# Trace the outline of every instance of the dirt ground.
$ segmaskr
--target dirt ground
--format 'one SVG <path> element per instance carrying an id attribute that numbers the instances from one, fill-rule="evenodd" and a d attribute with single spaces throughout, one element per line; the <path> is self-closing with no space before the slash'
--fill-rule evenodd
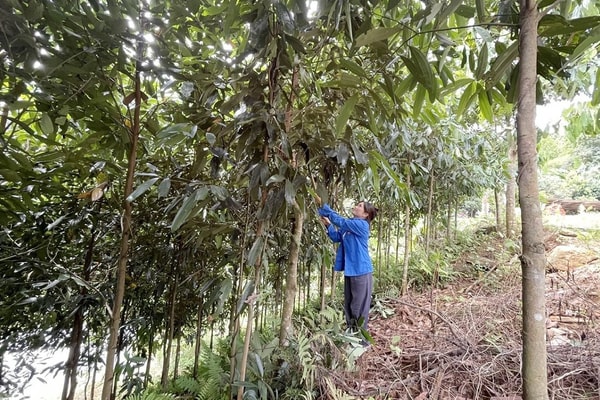
<path id="1" fill-rule="evenodd" d="M 445 287 L 436 288 L 423 293 L 413 293 L 399 299 L 378 299 L 371 314 L 370 331 L 376 343 L 359 357 L 356 372 L 335 372 L 332 378 L 337 388 L 355 399 L 451 399 L 455 400 L 478 399 L 511 400 L 521 399 L 520 361 L 522 352 L 521 337 L 521 269 L 518 255 L 506 251 L 504 239 L 492 233 L 483 247 L 461 257 L 453 267 L 464 277 Z M 548 254 L 566 246 L 579 250 L 584 249 L 588 257 L 579 265 L 564 270 L 550 269 L 546 275 L 547 343 L 548 385 L 551 399 L 600 399 L 600 278 L 599 243 L 586 239 L 586 235 L 570 230 L 547 227 L 546 249 Z M 482 271 L 469 271 L 483 259 L 487 265 Z M 572 262 L 569 253 L 561 256 L 568 259 L 567 265 Z"/>

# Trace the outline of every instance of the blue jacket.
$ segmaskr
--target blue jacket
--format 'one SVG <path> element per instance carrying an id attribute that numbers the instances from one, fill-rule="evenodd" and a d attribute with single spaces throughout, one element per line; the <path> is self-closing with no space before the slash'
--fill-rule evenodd
<path id="1" fill-rule="evenodd" d="M 358 276 L 374 272 L 371 259 L 369 255 L 368 243 L 370 232 L 370 225 L 365 219 L 353 218 L 350 219 L 342 217 L 326 204 L 318 210 L 320 216 L 327 217 L 331 222 L 327 229 L 327 233 L 330 239 L 336 243 L 340 243 L 337 250 L 334 268 L 335 271 L 344 271 L 345 276 Z"/>

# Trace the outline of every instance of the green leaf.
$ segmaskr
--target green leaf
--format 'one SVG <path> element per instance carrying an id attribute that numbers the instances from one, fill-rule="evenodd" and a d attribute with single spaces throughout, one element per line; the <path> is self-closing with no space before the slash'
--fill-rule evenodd
<path id="1" fill-rule="evenodd" d="M 569 62 L 571 65 L 575 65 L 580 56 L 587 50 L 593 46 L 600 41 L 600 26 L 595 27 L 589 34 L 587 38 L 580 42 L 579 44 L 573 51 L 569 58 Z"/>
<path id="2" fill-rule="evenodd" d="M 384 158 L 382 154 L 375 150 L 369 152 L 369 157 L 376 161 L 378 167 L 382 169 L 395 183 L 398 189 L 403 190 L 401 191 L 406 191 L 406 186 L 401 180 L 401 178 L 391 166 L 386 158 Z"/>
<path id="3" fill-rule="evenodd" d="M 477 13 L 479 23 L 486 21 L 485 6 L 485 0 L 475 0 Z"/>
<path id="4" fill-rule="evenodd" d="M 159 179 L 160 178 L 156 177 L 147 180 L 132 192 L 126 199 L 127 202 L 131 202 L 147 191 L 150 187 L 154 185 Z"/>
<path id="5" fill-rule="evenodd" d="M 51 119 L 47 113 L 43 113 L 39 123 L 42 131 L 46 136 L 51 136 L 54 132 L 54 125 Z"/>
<path id="6" fill-rule="evenodd" d="M 174 232 L 178 230 L 189 218 L 198 201 L 204 200 L 209 193 L 209 189 L 206 187 L 202 187 L 198 189 L 184 201 L 181 207 L 178 211 L 174 219 L 171 227 L 171 231 Z"/>
<path id="7" fill-rule="evenodd" d="M 343 58 L 340 61 L 340 65 L 342 68 L 347 70 L 353 73 L 358 76 L 367 78 L 367 75 L 363 68 L 355 62 L 349 59 Z"/>
<path id="8" fill-rule="evenodd" d="M 356 46 L 360 47 L 368 45 L 372 43 L 388 39 L 388 38 L 397 33 L 401 32 L 402 26 L 391 28 L 376 28 L 369 30 L 363 34 L 357 37 L 356 42 Z"/>
<path id="9" fill-rule="evenodd" d="M 465 18 L 470 19 L 474 17 L 476 13 L 476 11 L 474 7 L 462 4 L 456 9 L 456 14 L 460 16 Z"/>
<path id="10" fill-rule="evenodd" d="M 580 32 L 597 27 L 600 23 L 600 17 L 596 16 L 590 17 L 586 17 L 568 20 L 559 15 L 551 14 L 547 14 L 540 20 L 539 27 L 539 37 L 549 37 L 561 35 L 569 35 L 578 32 Z"/>
<path id="11" fill-rule="evenodd" d="M 475 71 L 475 77 L 480 80 L 483 76 L 487 67 L 488 63 L 488 46 L 485 42 L 478 56 L 478 60 L 477 67 Z"/>
<path id="12" fill-rule="evenodd" d="M 157 133 L 157 138 L 161 139 L 165 139 L 175 135 L 182 134 L 189 134 L 191 131 L 192 125 L 188 123 L 175 123 L 177 124 L 170 125 L 164 128 Z"/>
<path id="13" fill-rule="evenodd" d="M 465 0 L 452 0 L 448 6 L 443 9 L 438 17 L 438 25 L 446 24 L 447 22 L 448 17 L 453 13 L 461 6 L 464 1 Z"/>
<path id="14" fill-rule="evenodd" d="M 287 180 L 286 179 L 285 188 L 285 197 L 286 201 L 289 205 L 294 203 L 295 195 L 295 190 L 293 185 L 291 181 Z"/>
<path id="15" fill-rule="evenodd" d="M 409 46 L 411 57 L 410 59 L 403 56 L 402 58 L 404 61 L 406 66 L 417 81 L 424 85 L 428 92 L 431 100 L 433 102 L 437 94 L 437 86 L 432 68 L 425 55 L 421 50 L 413 46 Z"/>
<path id="16" fill-rule="evenodd" d="M 457 115 L 459 118 L 463 116 L 466 110 L 470 105 L 473 101 L 477 86 L 476 82 L 473 81 L 466 87 L 463 93 L 459 102 L 459 105 L 457 109 Z"/>
<path id="17" fill-rule="evenodd" d="M 357 103 L 359 98 L 357 94 L 355 94 L 346 101 L 339 112 L 336 121 L 336 133 L 339 137 L 344 133 L 349 119 Z"/>
<path id="18" fill-rule="evenodd" d="M 166 177 L 168 178 L 163 179 L 159 185 L 158 190 L 158 198 L 166 197 L 167 196 L 171 186 L 171 182 L 170 178 Z"/>
<path id="19" fill-rule="evenodd" d="M 420 114 L 425 98 L 426 90 L 424 86 L 422 85 L 417 85 L 413 107 L 413 119 L 417 119 Z"/>
<path id="20" fill-rule="evenodd" d="M 284 181 L 285 179 L 284 175 L 276 174 L 269 177 L 265 184 L 267 186 L 273 183 L 279 183 Z"/>
<path id="21" fill-rule="evenodd" d="M 478 96 L 479 104 L 479 108 L 483 116 L 488 122 L 493 123 L 493 114 L 490 102 L 485 88 L 479 85 Z"/>
<path id="22" fill-rule="evenodd" d="M 446 97 L 444 96 L 449 95 L 455 92 L 459 89 L 475 81 L 471 78 L 463 78 L 458 80 L 457 80 L 449 84 L 442 89 L 441 90 L 441 97 Z"/>
<path id="23" fill-rule="evenodd" d="M 303 43 L 295 37 L 290 35 L 285 35 L 286 40 L 292 47 L 297 53 L 306 54 L 306 50 Z"/>
<path id="24" fill-rule="evenodd" d="M 255 286 L 254 281 L 248 281 L 245 286 L 241 295 L 238 301 L 237 308 L 236 307 L 237 314 L 239 314 L 247 307 L 248 303 L 246 302 L 249 296 L 254 293 Z"/>
<path id="25" fill-rule="evenodd" d="M 248 254 L 248 264 L 252 266 L 256 265 L 259 259 L 259 257 L 262 252 L 263 247 L 264 239 L 262 236 L 258 236 L 260 237 L 257 237 L 250 250 Z"/>
<path id="26" fill-rule="evenodd" d="M 592 106 L 597 106 L 600 102 L 600 68 L 597 68 L 596 75 L 595 85 L 594 88 L 591 103 Z"/>
<path id="27" fill-rule="evenodd" d="M 0 176 L 2 176 L 6 181 L 15 182 L 20 182 L 21 178 L 19 174 L 15 171 L 7 169 L 0 169 Z"/>
<path id="28" fill-rule="evenodd" d="M 514 41 L 511 45 L 507 47 L 505 51 L 500 54 L 493 63 L 487 75 L 487 81 L 489 82 L 489 86 L 495 86 L 505 74 L 512 65 L 518 55 L 518 41 Z"/>

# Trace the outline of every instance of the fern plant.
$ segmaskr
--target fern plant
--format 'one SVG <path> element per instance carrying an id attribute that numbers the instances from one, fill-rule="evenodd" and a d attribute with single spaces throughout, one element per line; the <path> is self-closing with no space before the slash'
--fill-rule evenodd
<path id="1" fill-rule="evenodd" d="M 148 388 L 139 393 L 133 394 L 125 397 L 125 400 L 173 400 L 177 398 L 176 394 L 168 393 L 160 393 L 156 391 L 157 390 L 152 388 Z"/>

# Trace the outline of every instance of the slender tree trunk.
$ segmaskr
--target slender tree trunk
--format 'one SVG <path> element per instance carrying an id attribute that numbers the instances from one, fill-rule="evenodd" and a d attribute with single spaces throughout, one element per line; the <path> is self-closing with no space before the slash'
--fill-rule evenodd
<path id="1" fill-rule="evenodd" d="M 453 240 L 456 240 L 457 236 L 457 232 L 458 228 L 457 224 L 458 216 L 458 205 L 459 204 L 455 203 L 454 210 L 454 225 L 453 236 Z"/>
<path id="2" fill-rule="evenodd" d="M 230 360 L 230 386 L 232 386 L 236 379 L 235 373 L 237 368 L 237 338 L 240 331 L 240 317 L 237 308 L 236 302 L 232 302 L 230 314 L 230 326 L 231 338 L 229 358 Z M 240 245 L 240 250 L 239 263 L 237 267 L 237 274 L 234 275 L 234 287 L 236 287 L 236 299 L 241 299 L 243 291 L 242 285 L 244 270 L 243 266 L 246 264 L 245 253 L 247 244 L 249 229 L 249 223 L 252 210 L 248 209 L 244 226 L 244 231 L 242 237 L 242 242 Z M 212 329 L 213 325 L 211 322 L 211 334 L 210 349 L 212 349 L 212 339 L 214 330 Z M 229 391 L 230 399 L 233 399 L 234 395 L 233 389 Z"/>
<path id="3" fill-rule="evenodd" d="M 377 248 L 376 252 L 377 256 L 376 255 L 377 276 L 379 282 L 381 278 L 381 274 L 383 266 L 382 259 L 381 255 L 382 231 L 383 218 L 379 218 L 377 224 L 378 228 L 377 235 Z"/>
<path id="4" fill-rule="evenodd" d="M 65 381 L 63 387 L 62 400 L 73 400 L 75 396 L 75 392 L 77 384 L 77 373 L 83 339 L 84 316 L 85 308 L 83 301 L 80 301 L 74 316 L 73 322 L 73 326 L 71 334 L 69 355 L 65 367 Z M 92 228 L 84 262 L 84 271 L 83 278 L 85 282 L 89 282 L 91 274 L 91 268 L 96 236 L 95 229 Z M 80 290 L 80 298 L 84 299 L 88 292 L 87 287 L 81 285 Z"/>
<path id="5" fill-rule="evenodd" d="M 169 380 L 169 373 L 172 350 L 172 343 L 174 338 L 175 324 L 175 314 L 178 284 L 179 284 L 177 268 L 178 258 L 174 262 L 174 266 L 172 270 L 173 276 L 173 280 L 170 294 L 169 305 L 169 314 L 167 319 L 168 323 L 165 334 L 165 344 L 163 354 L 164 358 L 161 379 L 161 385 L 164 389 L 167 385 Z"/>
<path id="6" fill-rule="evenodd" d="M 509 132 L 507 135 L 508 143 L 509 177 L 506 188 L 506 236 L 509 238 L 514 238 L 516 233 L 516 217 L 515 213 L 516 203 L 516 174 L 518 166 L 517 165 L 517 148 L 513 133 Z"/>
<path id="7" fill-rule="evenodd" d="M 121 320 L 121 309 L 125 292 L 125 280 L 127 273 L 127 269 L 129 250 L 129 242 L 132 226 L 132 203 L 125 199 L 133 192 L 134 176 L 137 159 L 136 157 L 140 130 L 141 87 L 140 70 L 143 54 L 144 41 L 140 32 L 138 40 L 137 57 L 135 76 L 135 98 L 134 115 L 131 130 L 131 143 L 130 147 L 127 174 L 124 191 L 124 210 L 122 220 L 122 232 L 119 257 L 117 269 L 117 279 L 110 321 L 109 338 L 106 362 L 105 374 L 101 398 L 103 400 L 112 400 L 112 389 L 114 381 L 115 359 Z M 142 18 L 142 13 L 140 13 L 140 21 Z"/>
<path id="8" fill-rule="evenodd" d="M 544 236 L 537 178 L 537 134 L 535 124 L 536 90 L 537 34 L 538 15 L 536 0 L 520 0 L 519 71 L 519 80 L 518 84 L 519 96 L 517 120 L 519 177 L 519 200 L 522 216 L 522 245 L 523 253 L 521 257 L 522 275 L 523 333 L 523 358 L 522 367 L 524 400 L 548 399 L 547 382 L 547 359 L 545 335 L 546 331 L 545 286 L 545 274 L 546 260 L 543 240 Z"/>
<path id="9" fill-rule="evenodd" d="M 396 226 L 395 245 L 395 261 L 394 265 L 397 267 L 401 263 L 399 262 L 400 258 L 399 254 L 400 246 L 401 239 L 400 236 L 402 221 L 399 217 L 395 222 L 396 222 Z"/>
<path id="10" fill-rule="evenodd" d="M 320 286 L 319 290 L 320 302 L 320 311 L 324 311 L 325 310 L 326 302 L 326 290 L 327 270 L 328 270 L 327 266 L 325 262 L 321 262 L 320 269 Z M 321 321 L 323 320 L 323 316 L 321 313 Z"/>
<path id="11" fill-rule="evenodd" d="M 96 382 L 98 367 L 98 360 L 99 360 L 101 356 L 102 342 L 101 340 L 97 340 L 96 347 L 95 346 L 96 352 L 96 354 L 94 360 L 93 371 L 91 375 L 91 380 L 90 387 L 91 385 L 90 395 L 90 399 L 94 400 L 95 398 Z"/>
<path id="12" fill-rule="evenodd" d="M 411 249 L 411 225 L 410 221 L 411 217 L 411 207 L 410 200 L 407 196 L 407 199 L 405 209 L 405 220 L 404 227 L 405 225 L 404 246 L 403 273 L 401 291 L 402 296 L 406 295 L 408 291 L 408 271 Z M 409 194 L 412 189 L 411 177 L 410 168 L 406 168 L 407 172 L 406 181 L 406 185 L 407 191 Z M 411 161 L 410 157 L 408 163 L 409 165 Z"/>
<path id="13" fill-rule="evenodd" d="M 173 380 L 176 380 L 179 374 L 179 365 L 181 357 L 181 335 L 178 335 L 176 339 L 176 348 L 175 363 L 174 367 Z"/>
<path id="14" fill-rule="evenodd" d="M 309 304 L 310 302 L 311 296 L 311 292 L 310 288 L 311 288 L 310 282 L 312 282 L 312 269 L 311 267 L 312 263 L 312 259 L 310 259 L 306 261 L 302 263 L 302 264 L 307 276 L 305 282 L 309 283 L 303 286 L 307 289 L 306 290 L 305 304 Z"/>
<path id="15" fill-rule="evenodd" d="M 154 348 L 153 346 L 154 344 L 154 327 L 152 323 L 150 327 L 150 332 L 148 340 L 148 356 L 146 363 L 146 367 L 144 377 L 144 385 L 145 389 L 147 387 L 150 380 L 150 375 L 152 356 Z"/>
<path id="16" fill-rule="evenodd" d="M 248 299 L 248 310 L 247 321 L 242 358 L 240 364 L 240 381 L 244 382 L 246 377 L 247 363 L 253 329 L 255 298 L 257 291 L 256 286 L 253 294 Z M 267 242 L 265 238 L 264 244 L 255 266 L 255 281 L 258 285 L 260 281 L 262 260 Z M 238 389 L 237 400 L 243 400 L 244 386 L 240 385 Z M 262 235 L 262 229 L 258 228 L 261 235 Z M 260 223 L 262 226 L 263 222 Z"/>
<path id="17" fill-rule="evenodd" d="M 279 346 L 286 346 L 289 342 L 290 337 L 293 335 L 293 328 L 292 319 L 294 303 L 297 291 L 298 262 L 300 253 L 300 248 L 303 229 L 304 218 L 304 214 L 298 204 L 294 201 L 293 206 L 295 219 L 289 255 L 289 262 L 286 277 L 285 292 L 280 329 L 279 336 Z"/>
<path id="18" fill-rule="evenodd" d="M 433 204 L 434 181 L 435 175 L 433 168 L 430 177 L 430 182 L 428 198 L 428 210 L 426 220 L 427 221 L 426 226 L 425 250 L 426 254 L 429 254 L 430 244 L 433 226 L 433 214 L 432 216 Z"/>
<path id="19" fill-rule="evenodd" d="M 387 266 L 390 266 L 390 256 L 391 252 L 389 250 L 391 246 L 391 235 L 390 231 L 391 225 L 389 222 L 390 218 L 386 218 L 388 221 L 384 234 L 385 252 L 384 250 L 385 258 L 385 262 Z M 391 213 L 386 213 L 384 214 L 388 215 Z"/>
<path id="20" fill-rule="evenodd" d="M 250 343 L 253 332 L 254 310 L 256 298 L 261 280 L 262 260 L 265 253 L 265 249 L 268 242 L 266 235 L 268 221 L 264 220 L 257 221 L 256 238 L 263 238 L 263 245 L 254 265 L 255 269 L 255 275 L 254 279 L 255 285 L 254 290 L 247 300 L 248 308 L 247 322 L 241 361 L 239 366 L 240 376 L 239 378 L 240 382 L 244 382 L 246 375 L 247 363 L 250 347 Z M 266 136 L 264 139 L 262 160 L 267 166 L 269 158 L 269 140 Z M 264 208 L 266 203 L 268 192 L 267 187 L 262 187 L 262 195 L 260 205 L 260 211 Z M 237 400 L 243 400 L 244 386 L 239 385 L 237 395 Z M 271 103 L 273 103 L 273 94 L 271 91 L 270 96 Z M 276 83 L 276 76 L 271 77 Z"/>
<path id="21" fill-rule="evenodd" d="M 198 374 L 199 368 L 201 351 L 202 333 L 202 326 L 203 308 L 204 298 L 202 294 L 199 301 L 199 305 L 197 313 L 196 327 L 195 344 L 194 356 L 193 375 L 194 378 L 198 378 Z"/>
<path id="22" fill-rule="evenodd" d="M 447 207 L 446 226 L 446 243 L 450 243 L 451 239 L 451 230 L 452 210 L 452 200 L 450 199 L 449 198 Z"/>
<path id="23" fill-rule="evenodd" d="M 501 226 L 500 209 L 500 205 L 499 192 L 497 188 L 494 188 L 494 192 L 495 210 L 496 230 L 498 232 L 502 232 Z"/>

